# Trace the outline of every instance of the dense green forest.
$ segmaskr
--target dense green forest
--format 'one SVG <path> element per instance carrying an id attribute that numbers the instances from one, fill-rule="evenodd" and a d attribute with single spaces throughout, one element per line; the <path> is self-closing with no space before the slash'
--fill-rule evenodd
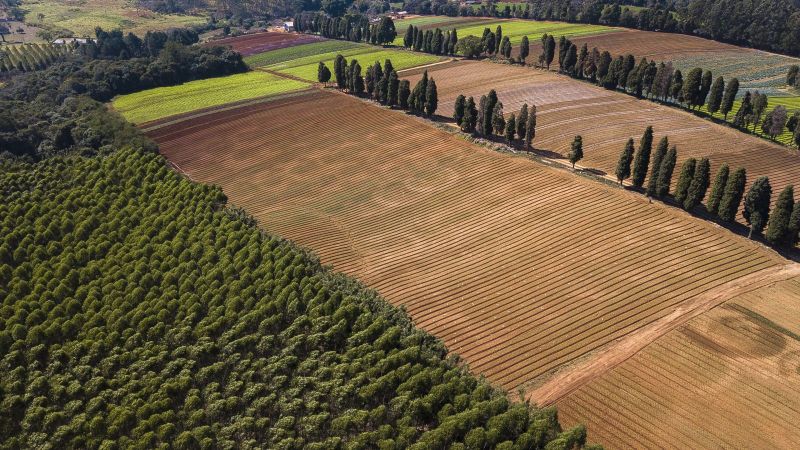
<path id="1" fill-rule="evenodd" d="M 191 183 L 168 168 L 163 158 L 153 153 L 130 149 L 99 157 L 52 157 L 36 163 L 5 162 L 0 173 L 0 287 L 0 400 L 0 447 L 5 448 L 255 448 L 533 448 L 566 449 L 584 445 L 585 428 L 560 431 L 555 411 L 510 402 L 505 394 L 465 372 L 436 339 L 415 328 L 405 313 L 349 279 L 324 270 L 314 256 L 253 226 L 255 222 L 240 210 L 225 205 L 225 196 L 219 188 Z"/>

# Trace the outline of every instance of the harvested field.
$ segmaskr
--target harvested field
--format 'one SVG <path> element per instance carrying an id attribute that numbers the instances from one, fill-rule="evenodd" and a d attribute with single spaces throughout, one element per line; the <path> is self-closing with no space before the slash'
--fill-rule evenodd
<path id="1" fill-rule="evenodd" d="M 689 157 L 709 157 L 714 172 L 722 163 L 746 167 L 750 181 L 761 175 L 769 176 L 775 193 L 800 179 L 800 158 L 795 151 L 711 122 L 686 112 L 597 87 L 588 83 L 534 69 L 508 65 L 486 66 L 488 62 L 465 61 L 443 67 L 431 67 L 428 74 L 436 80 L 441 114 L 452 115 L 455 98 L 460 94 L 474 96 L 477 103 L 480 96 L 495 88 L 499 99 L 504 105 L 506 114 L 517 111 L 525 101 L 538 107 L 538 121 L 534 143 L 535 148 L 566 155 L 575 135 L 583 135 L 585 159 L 580 164 L 612 175 L 619 156 L 628 138 L 633 137 L 637 142 L 646 127 L 652 125 L 655 131 L 655 143 L 666 134 L 678 148 L 679 162 Z M 419 77 L 419 69 L 400 74 L 414 83 Z"/>
<path id="2" fill-rule="evenodd" d="M 793 332 L 775 323 L 786 316 L 796 319 L 800 316 L 800 280 L 794 279 L 741 295 L 664 336 L 621 365 L 557 403 L 560 419 L 566 424 L 584 423 L 588 426 L 590 439 L 611 448 L 797 448 L 800 444 L 800 391 L 796 388 L 800 382 L 800 344 L 796 320 L 789 324 Z"/>
<path id="3" fill-rule="evenodd" d="M 318 36 L 306 34 L 273 32 L 261 32 L 211 41 L 204 45 L 211 46 L 229 46 L 234 50 L 246 57 L 252 55 L 269 51 L 281 49 L 323 40 L 323 38 Z"/>
<path id="4" fill-rule="evenodd" d="M 503 155 L 467 143 L 414 118 L 335 93 L 316 91 L 300 96 L 207 115 L 194 120 L 150 130 L 165 155 L 195 180 L 221 185 L 232 202 L 247 209 L 265 228 L 314 249 L 324 262 L 361 279 L 394 303 L 405 305 L 418 325 L 442 338 L 450 349 L 465 357 L 473 370 L 510 389 L 535 379 L 665 315 L 681 303 L 726 282 L 780 263 L 778 256 L 705 222 L 659 204 L 648 204 L 643 197 L 519 157 Z"/>

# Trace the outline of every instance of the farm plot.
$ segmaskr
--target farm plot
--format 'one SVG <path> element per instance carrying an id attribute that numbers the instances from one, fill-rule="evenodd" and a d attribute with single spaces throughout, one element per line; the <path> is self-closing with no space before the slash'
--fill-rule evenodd
<path id="1" fill-rule="evenodd" d="M 443 58 L 427 54 L 403 50 L 385 49 L 379 49 L 374 46 L 364 45 L 344 51 L 331 52 L 298 58 L 270 65 L 262 66 L 261 69 L 273 71 L 312 82 L 317 80 L 318 65 L 321 60 L 333 71 L 334 61 L 337 55 L 341 54 L 347 58 L 349 64 L 351 59 L 357 59 L 362 67 L 362 72 L 375 62 L 380 61 L 382 65 L 386 59 L 390 59 L 395 69 L 400 70 L 443 61 Z M 330 80 L 335 81 L 335 73 Z"/>
<path id="2" fill-rule="evenodd" d="M 523 36 L 527 36 L 531 42 L 538 42 L 543 34 L 553 34 L 557 36 L 573 37 L 591 35 L 597 35 L 622 31 L 618 28 L 599 25 L 579 24 L 573 24 L 561 22 L 540 21 L 513 19 L 508 20 L 500 20 L 485 24 L 481 23 L 464 27 L 456 27 L 459 38 L 470 35 L 481 37 L 485 28 L 489 27 L 494 31 L 497 25 L 501 25 L 503 36 L 508 36 L 512 44 L 519 44 Z"/>
<path id="3" fill-rule="evenodd" d="M 417 17 L 395 21 L 395 24 L 398 35 L 393 44 L 402 46 L 404 34 L 409 25 L 412 25 L 423 30 L 439 28 L 445 30 L 455 29 L 476 25 L 489 26 L 500 22 L 500 19 L 469 17 L 428 16 L 419 16 Z"/>
<path id="4" fill-rule="evenodd" d="M 326 40 L 320 42 L 310 43 L 282 49 L 273 50 L 245 57 L 245 62 L 251 67 L 271 66 L 284 63 L 287 64 L 300 59 L 314 57 L 335 57 L 336 53 L 341 53 L 346 56 L 375 50 L 375 47 L 364 44 L 346 41 L 334 40 Z"/>
<path id="5" fill-rule="evenodd" d="M 392 302 L 406 306 L 418 325 L 438 336 L 468 361 L 472 370 L 511 390 L 665 315 L 682 302 L 726 282 L 779 263 L 778 256 L 714 226 L 638 196 L 518 157 L 496 153 L 467 143 L 414 118 L 338 94 L 313 90 L 307 94 L 219 113 L 150 131 L 166 156 L 195 180 L 221 185 L 232 202 L 245 208 L 266 228 L 315 250 L 324 262 L 362 279 Z"/>
<path id="6" fill-rule="evenodd" d="M 319 41 L 324 39 L 316 35 L 293 33 L 269 32 L 261 32 L 239 36 L 214 40 L 204 44 L 210 46 L 230 46 L 233 50 L 238 52 L 245 57 L 269 51 L 292 47 Z"/>
<path id="7" fill-rule="evenodd" d="M 559 418 L 566 424 L 583 423 L 587 425 L 591 439 L 612 448 L 798 448 L 800 444 L 800 389 L 800 345 L 797 322 L 800 317 L 800 280 L 793 279 L 744 294 L 665 335 L 626 362 L 558 402 Z M 786 329 L 774 321 L 786 319 Z"/>
<path id="8" fill-rule="evenodd" d="M 116 97 L 111 104 L 130 122 L 139 124 L 171 116 L 230 103 L 289 92 L 309 87 L 306 83 L 263 72 L 248 72 L 229 76 L 193 81 L 181 85 L 156 88 Z"/>
<path id="9" fill-rule="evenodd" d="M 493 88 L 497 90 L 499 100 L 504 104 L 506 114 L 518 111 L 522 103 L 535 104 L 538 109 L 538 121 L 534 143 L 535 148 L 566 155 L 575 135 L 583 136 L 585 158 L 581 163 L 585 166 L 613 174 L 620 153 L 631 136 L 637 141 L 648 125 L 654 126 L 656 143 L 665 134 L 678 148 L 679 164 L 688 157 L 709 157 L 714 172 L 724 162 L 733 167 L 744 166 L 751 181 L 761 175 L 769 176 L 775 193 L 800 179 L 800 159 L 795 151 L 711 122 L 686 112 L 597 87 L 587 83 L 542 71 L 510 65 L 496 65 L 484 68 L 485 62 L 464 61 L 458 64 L 442 68 L 432 67 L 428 74 L 436 80 L 439 96 L 441 114 L 451 115 L 456 95 L 474 96 L 476 100 Z M 420 69 L 401 74 L 415 83 Z"/>

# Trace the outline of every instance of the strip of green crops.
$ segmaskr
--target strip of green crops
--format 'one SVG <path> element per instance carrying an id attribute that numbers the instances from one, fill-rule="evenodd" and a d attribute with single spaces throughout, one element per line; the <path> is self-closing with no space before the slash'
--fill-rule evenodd
<path id="1" fill-rule="evenodd" d="M 304 58 L 330 53 L 340 52 L 345 53 L 363 51 L 369 51 L 374 48 L 368 45 L 345 41 L 335 40 L 324 41 L 306 44 L 270 51 L 250 56 L 245 58 L 245 62 L 251 67 L 259 67 L 294 61 Z"/>
<path id="2" fill-rule="evenodd" d="M 383 64 L 386 59 L 390 59 L 395 70 L 400 70 L 441 61 L 443 58 L 427 54 L 402 50 L 382 49 L 378 50 L 376 46 L 369 46 L 372 51 L 364 52 L 334 52 L 318 55 L 284 63 L 266 66 L 265 69 L 274 70 L 280 73 L 316 82 L 318 65 L 321 60 L 333 71 L 333 65 L 336 55 L 340 53 L 348 59 L 348 63 L 354 58 L 358 60 L 362 68 L 362 73 L 370 65 L 377 61 Z M 335 75 L 331 80 L 335 80 Z"/>
<path id="3" fill-rule="evenodd" d="M 176 86 L 156 88 L 117 97 L 113 100 L 113 107 L 132 123 L 141 123 L 201 109 L 254 98 L 270 96 L 302 89 L 309 86 L 302 82 L 263 72 L 256 71 L 231 76 L 194 81 Z"/>
<path id="4" fill-rule="evenodd" d="M 777 106 L 782 105 L 787 109 L 789 118 L 795 112 L 800 111 L 800 96 L 774 97 L 768 96 L 768 106 L 762 118 Z M 793 134 L 788 129 L 784 129 L 784 132 L 776 137 L 777 142 L 787 145 L 793 145 L 792 140 Z M 741 105 L 741 100 L 738 100 L 734 103 L 732 111 L 728 114 L 727 119 L 729 123 L 733 122 L 735 116 Z M 756 127 L 756 132 L 759 136 L 768 137 L 761 130 L 760 123 Z M 717 112 L 712 116 L 723 121 L 724 116 Z M 707 114 L 708 112 L 705 105 L 699 110 Z M 749 128 L 752 132 L 752 124 Z"/>
<path id="5" fill-rule="evenodd" d="M 532 41 L 539 40 L 544 33 L 553 34 L 558 37 L 562 36 L 569 37 L 573 37 L 589 35 L 596 35 L 619 31 L 619 29 L 600 25 L 576 24 L 557 22 L 552 22 L 525 20 L 510 20 L 497 23 L 473 25 L 461 28 L 456 27 L 459 38 L 470 35 L 478 36 L 482 36 L 484 29 L 488 26 L 493 32 L 497 25 L 501 25 L 503 36 L 508 36 L 513 44 L 518 44 L 521 40 L 523 36 L 527 36 Z"/>

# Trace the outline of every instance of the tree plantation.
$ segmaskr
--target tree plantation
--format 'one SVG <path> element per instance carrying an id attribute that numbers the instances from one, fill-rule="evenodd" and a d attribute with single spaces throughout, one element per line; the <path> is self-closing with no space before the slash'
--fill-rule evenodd
<path id="1" fill-rule="evenodd" d="M 323 270 L 313 255 L 277 238 L 260 232 L 244 212 L 227 205 L 219 188 L 191 183 L 169 169 L 160 156 L 125 149 L 105 158 L 59 157 L 32 164 L 6 164 L 0 177 L 2 242 L 0 246 L 0 321 L 0 383 L 4 413 L 0 417 L 2 448 L 51 446 L 55 448 L 322 448 L 527 448 L 568 449 L 584 445 L 586 433 L 582 426 L 561 432 L 554 409 L 535 410 L 524 403 L 511 403 L 503 393 L 464 372 L 433 337 L 413 327 L 407 316 L 349 278 Z"/>

